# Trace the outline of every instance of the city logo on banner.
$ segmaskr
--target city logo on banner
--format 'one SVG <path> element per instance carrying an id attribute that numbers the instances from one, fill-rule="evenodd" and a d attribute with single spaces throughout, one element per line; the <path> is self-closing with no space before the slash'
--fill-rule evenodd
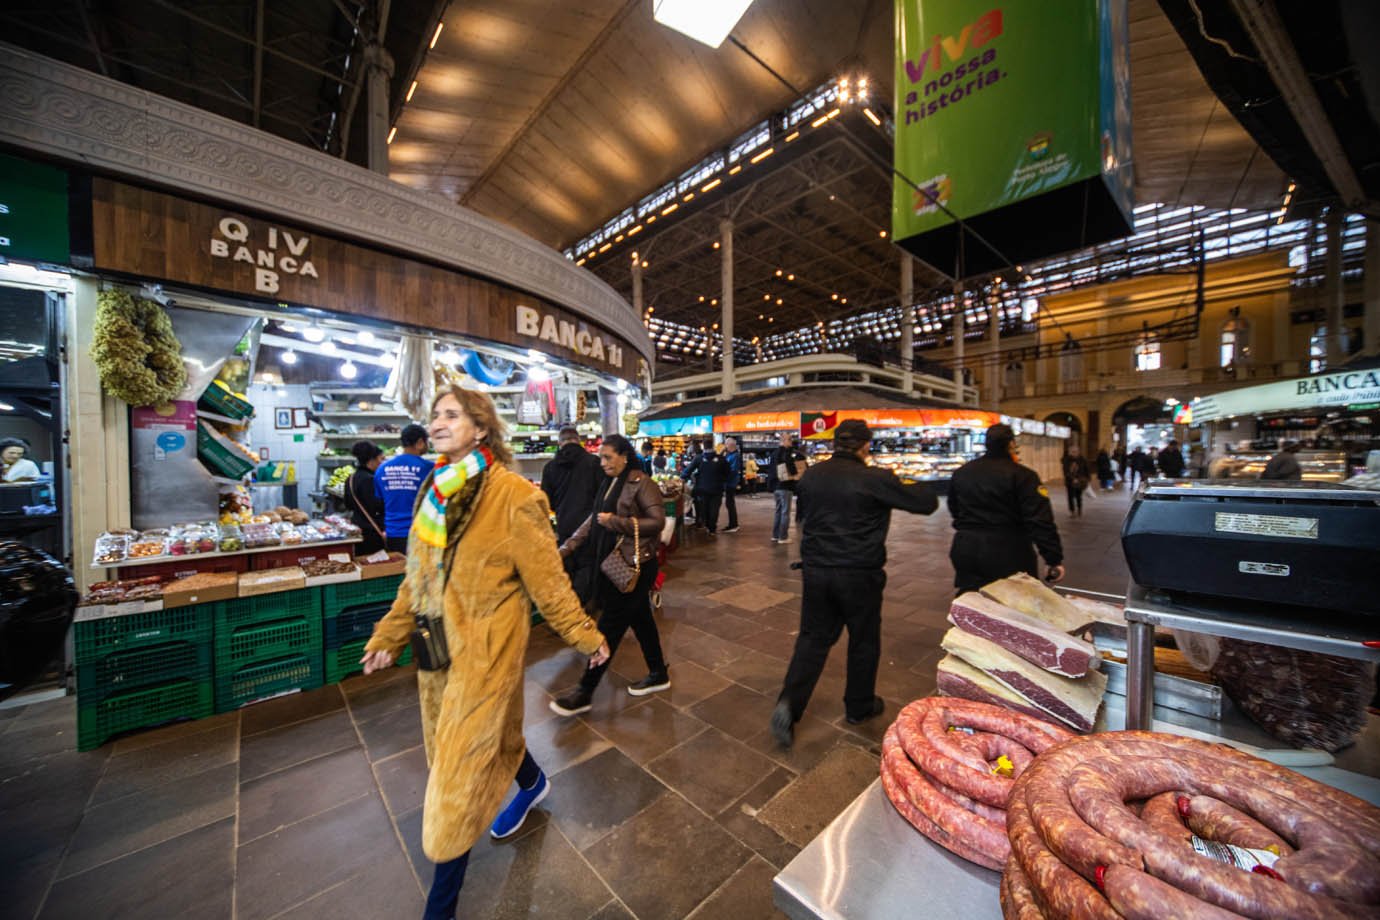
<path id="1" fill-rule="evenodd" d="M 823 439 L 832 438 L 835 430 L 839 424 L 838 412 L 827 413 L 817 412 L 801 412 L 801 439 Z"/>
<path id="2" fill-rule="evenodd" d="M 254 290 L 272 295 L 279 292 L 282 274 L 297 275 L 303 277 L 320 278 L 308 252 L 312 237 L 271 226 L 260 236 L 252 233 L 249 225 L 243 220 L 227 216 L 219 221 L 210 241 L 211 257 L 249 264 L 254 270 Z"/>

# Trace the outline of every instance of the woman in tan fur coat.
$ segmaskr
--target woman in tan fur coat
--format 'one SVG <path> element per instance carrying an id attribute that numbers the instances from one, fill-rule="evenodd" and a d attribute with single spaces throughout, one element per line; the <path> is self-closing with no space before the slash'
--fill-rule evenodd
<path id="1" fill-rule="evenodd" d="M 366 674 L 393 664 L 422 617 L 430 616 L 442 622 L 450 659 L 448 668 L 417 671 L 423 735 L 430 772 L 424 801 L 423 850 L 437 865 L 424 917 L 453 919 L 470 849 L 486 828 L 497 838 L 516 832 L 530 809 L 549 792 L 550 783 L 526 750 L 523 737 L 523 665 L 533 601 L 563 638 L 598 665 L 608 660 L 608 646 L 572 591 L 556 548 L 544 494 L 504 465 L 511 460 L 502 424 L 488 395 L 455 387 L 442 391 L 433 403 L 430 434 L 434 448 L 444 455 L 422 487 L 409 539 L 406 575 L 390 612 L 377 623 L 363 658 Z M 503 796 L 516 775 L 520 792 L 500 814 Z"/>

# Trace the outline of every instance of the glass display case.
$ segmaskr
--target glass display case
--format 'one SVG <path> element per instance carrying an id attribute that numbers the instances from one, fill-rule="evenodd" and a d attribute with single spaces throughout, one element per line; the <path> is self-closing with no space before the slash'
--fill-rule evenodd
<path id="1" fill-rule="evenodd" d="M 1301 450 L 1295 455 L 1303 471 L 1304 481 L 1343 482 L 1348 476 L 1346 454 L 1341 450 Z M 1242 451 L 1229 453 L 1228 475 L 1232 478 L 1258 478 L 1275 452 Z"/>

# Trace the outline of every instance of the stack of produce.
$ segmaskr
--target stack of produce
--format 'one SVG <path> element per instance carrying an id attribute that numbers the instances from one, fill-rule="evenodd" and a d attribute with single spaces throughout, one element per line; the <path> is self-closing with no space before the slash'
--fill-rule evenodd
<path id="1" fill-rule="evenodd" d="M 1016 777 L 1021 775 L 1037 755 L 1074 735 L 1058 726 L 995 706 L 964 700 L 931 696 L 908 704 L 887 732 L 882 747 L 881 776 L 885 793 L 902 816 L 925 836 L 963 858 L 995 870 L 1005 865 L 1011 852 L 1006 833 L 1006 803 Z"/>
<path id="2" fill-rule="evenodd" d="M 1311 918 L 1380 917 L 1380 810 L 1357 798 L 1224 745 L 1152 732 L 1113 732 L 1074 739 L 1040 755 L 1016 782 L 1008 803 L 1007 828 L 1012 853 L 1001 881 L 1001 902 L 1006 920 L 1053 918 Z"/>
<path id="3" fill-rule="evenodd" d="M 999 705 L 1040 718 L 1056 720 L 1082 733 L 1092 730 L 1108 679 L 1099 669 L 1100 655 L 1092 644 L 1069 634 L 1087 627 L 1093 614 L 1073 605 L 1035 579 L 1023 574 L 986 585 L 980 594 L 971 591 L 954 599 L 948 619 L 956 625 L 943 637 L 942 646 L 949 654 L 939 663 L 937 685 L 942 693 Z"/>

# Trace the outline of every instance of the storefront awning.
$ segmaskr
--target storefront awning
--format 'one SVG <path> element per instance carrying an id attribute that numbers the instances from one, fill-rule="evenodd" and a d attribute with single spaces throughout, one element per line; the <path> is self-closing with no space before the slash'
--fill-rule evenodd
<path id="1" fill-rule="evenodd" d="M 1298 379 L 1281 381 L 1223 392 L 1194 400 L 1191 407 L 1191 421 L 1195 423 L 1267 413 L 1333 407 L 1343 408 L 1353 404 L 1380 401 L 1380 368 L 1359 368 L 1354 370 L 1345 369 Z"/>

